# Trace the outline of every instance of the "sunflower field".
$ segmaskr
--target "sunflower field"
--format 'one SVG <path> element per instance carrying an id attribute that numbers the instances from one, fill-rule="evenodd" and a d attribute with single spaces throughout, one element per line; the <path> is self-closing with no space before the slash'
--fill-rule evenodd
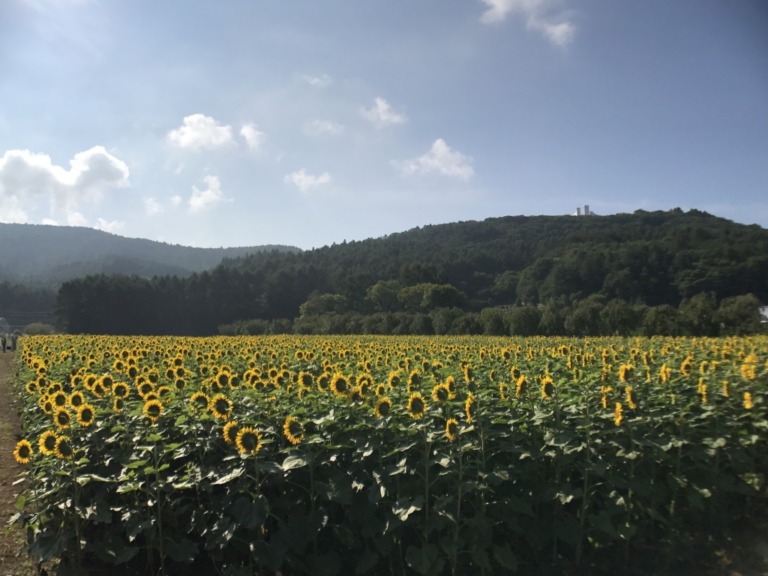
<path id="1" fill-rule="evenodd" d="M 27 529 L 30 555 L 40 562 L 54 561 L 60 573 L 159 574 L 495 574 L 642 573 L 671 571 L 720 543 L 731 528 L 753 525 L 767 513 L 768 433 L 768 337 L 698 339 L 279 336 L 227 338 L 32 336 L 21 338 L 16 390 L 24 429 L 13 456 L 26 467 L 16 521 Z"/>

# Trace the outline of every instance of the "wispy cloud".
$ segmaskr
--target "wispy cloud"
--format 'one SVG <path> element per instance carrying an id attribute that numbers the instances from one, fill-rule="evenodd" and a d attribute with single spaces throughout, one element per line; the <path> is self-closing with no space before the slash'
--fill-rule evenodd
<path id="1" fill-rule="evenodd" d="M 436 139 L 432 145 L 429 151 L 420 157 L 399 163 L 402 172 L 407 175 L 435 173 L 465 181 L 469 180 L 474 174 L 471 158 L 449 147 L 443 139 Z"/>
<path id="2" fill-rule="evenodd" d="M 197 113 L 184 117 L 180 127 L 170 131 L 167 136 L 168 141 L 181 148 L 193 150 L 206 149 L 211 149 L 225 145 L 232 142 L 232 130 L 230 126 L 219 124 L 214 118 Z"/>
<path id="3" fill-rule="evenodd" d="M 108 221 L 102 218 L 98 218 L 96 223 L 93 227 L 98 230 L 115 234 L 121 231 L 124 227 L 124 223 L 119 221 Z"/>
<path id="4" fill-rule="evenodd" d="M 210 208 L 226 200 L 222 191 L 219 178 L 208 174 L 204 179 L 206 187 L 202 189 L 193 186 L 193 192 L 188 202 L 188 208 L 190 213 L 198 213 Z"/>
<path id="5" fill-rule="evenodd" d="M 154 198 L 144 198 L 143 202 L 146 215 L 153 216 L 162 213 L 164 210 L 162 204 Z"/>
<path id="6" fill-rule="evenodd" d="M 314 136 L 326 134 L 333 135 L 339 134 L 344 131 L 344 126 L 338 123 L 328 120 L 323 120 L 317 119 L 305 124 L 303 129 L 304 133 L 311 136 Z"/>
<path id="7" fill-rule="evenodd" d="M 313 75 L 306 74 L 299 76 L 302 80 L 313 87 L 324 88 L 332 84 L 332 79 L 329 75 L 325 74 L 319 75 Z"/>
<path id="8" fill-rule="evenodd" d="M 293 184 L 302 192 L 306 192 L 311 189 L 320 186 L 330 183 L 331 177 L 329 173 L 325 172 L 319 175 L 315 175 L 308 173 L 302 168 L 285 176 L 284 182 Z"/>
<path id="9" fill-rule="evenodd" d="M 363 116 L 378 128 L 401 124 L 407 122 L 406 116 L 394 110 L 388 102 L 383 97 L 376 97 L 373 106 L 369 108 L 362 108 L 361 112 Z"/>
<path id="10" fill-rule="evenodd" d="M 79 211 L 81 206 L 98 204 L 105 190 L 129 186 L 129 170 L 127 164 L 111 154 L 103 146 L 94 146 L 88 150 L 75 154 L 68 169 L 53 163 L 49 155 L 33 153 L 28 150 L 7 150 L 0 159 L 0 219 L 13 222 L 27 222 L 36 217 L 71 223 L 85 224 L 85 219 Z M 41 204 L 48 204 L 47 214 L 41 214 Z"/>
<path id="11" fill-rule="evenodd" d="M 512 14 L 521 14 L 526 20 L 527 27 L 542 34 L 552 43 L 563 48 L 573 40 L 576 30 L 571 13 L 563 9 L 561 0 L 479 0 L 488 7 L 481 15 L 480 20 L 486 24 L 499 24 Z"/>

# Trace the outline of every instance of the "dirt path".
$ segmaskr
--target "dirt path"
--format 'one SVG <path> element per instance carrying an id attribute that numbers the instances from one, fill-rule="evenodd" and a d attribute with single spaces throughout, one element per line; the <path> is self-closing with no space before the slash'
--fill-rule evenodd
<path id="1" fill-rule="evenodd" d="M 12 401 L 12 384 L 15 371 L 13 352 L 0 353 L 0 576 L 31 576 L 37 573 L 33 563 L 27 559 L 23 531 L 17 527 L 8 528 L 8 521 L 16 512 L 15 504 L 17 496 L 22 489 L 20 485 L 14 485 L 22 468 L 13 458 L 13 452 L 18 439 L 19 427 L 19 418 Z"/>

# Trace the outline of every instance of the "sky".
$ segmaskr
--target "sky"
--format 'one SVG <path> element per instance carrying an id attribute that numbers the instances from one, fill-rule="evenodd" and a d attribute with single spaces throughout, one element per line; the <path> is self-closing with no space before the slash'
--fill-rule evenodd
<path id="1" fill-rule="evenodd" d="M 517 215 L 564 215 L 586 205 L 597 215 L 678 208 L 702 210 L 737 222 L 768 227 L 768 2 L 761 0 L 119 0 L 0 0 L 0 222 L 86 226 L 126 236 L 200 247 L 287 245 L 305 249 L 382 236 L 426 225 Z"/>

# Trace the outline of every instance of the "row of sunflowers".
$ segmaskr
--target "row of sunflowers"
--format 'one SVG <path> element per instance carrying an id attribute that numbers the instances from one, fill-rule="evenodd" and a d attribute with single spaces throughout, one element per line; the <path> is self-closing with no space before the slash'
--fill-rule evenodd
<path id="1" fill-rule="evenodd" d="M 29 529 L 31 555 L 39 561 L 57 560 L 61 570 L 99 567 L 114 573 L 175 574 L 465 574 L 543 573 L 567 570 L 642 572 L 689 562 L 699 544 L 720 537 L 728 526 L 753 521 L 766 509 L 768 338 L 691 339 L 420 337 L 320 337 L 280 336 L 227 338 L 44 336 L 22 338 L 18 361 L 18 394 L 24 429 L 13 456 L 27 467 L 18 520 Z"/>

